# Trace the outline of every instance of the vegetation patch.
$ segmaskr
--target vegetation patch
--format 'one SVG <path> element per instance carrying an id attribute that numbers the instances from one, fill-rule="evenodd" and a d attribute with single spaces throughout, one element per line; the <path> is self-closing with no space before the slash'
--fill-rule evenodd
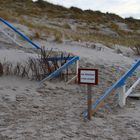
<path id="1" fill-rule="evenodd" d="M 23 1 L 15 0 L 5 0 L 7 1 L 2 1 L 0 5 L 0 17 L 1 17 L 9 21 L 15 21 L 25 25 L 34 30 L 33 34 L 34 33 L 31 37 L 32 38 L 38 39 L 42 37 L 43 34 L 47 37 L 52 37 L 53 35 L 54 41 L 62 43 L 61 42 L 63 41 L 63 37 L 67 39 L 75 40 L 88 41 L 96 42 L 97 41 L 107 45 L 110 44 L 118 44 L 128 46 L 135 46 L 136 44 L 140 44 L 139 38 L 140 34 L 138 31 L 140 30 L 140 20 L 135 19 L 131 17 L 123 19 L 123 18 L 115 14 L 111 13 L 103 13 L 99 11 L 85 10 L 83 10 L 79 8 L 74 7 L 66 8 L 62 6 L 52 4 L 47 1 L 39 0 L 36 2 L 31 1 L 33 0 L 21 0 Z M 117 34 L 119 36 L 104 35 L 106 34 L 100 33 L 101 26 L 108 28 Z M 116 22 L 125 23 L 131 31 L 127 31 L 119 28 L 119 27 L 116 23 Z M 77 26 L 72 30 L 70 25 Z M 46 23 L 40 21 L 43 20 L 46 19 Z M 50 23 L 54 23 L 53 25 L 49 24 Z M 37 21 L 39 22 L 33 22 L 35 21 L 33 20 Z"/>
<path id="2" fill-rule="evenodd" d="M 43 48 L 38 51 L 38 57 L 36 58 L 29 58 L 26 62 L 22 63 L 18 63 L 15 65 L 9 62 L 6 62 L 0 63 L 0 76 L 5 75 L 14 75 L 22 77 L 25 77 L 34 80 L 40 80 L 44 79 L 48 75 L 53 72 L 66 63 L 68 58 L 71 56 L 72 56 L 71 54 L 67 54 L 63 52 L 53 52 L 52 50 L 48 51 Z M 58 57 L 61 58 L 63 59 L 62 60 L 58 60 L 57 59 L 52 61 L 48 59 L 53 57 L 58 58 Z M 66 60 L 63 60 L 64 59 L 63 58 L 67 58 Z"/>
<path id="3" fill-rule="evenodd" d="M 134 54 L 140 55 L 140 44 L 136 44 L 133 48 L 132 46 L 131 49 L 136 53 Z"/>

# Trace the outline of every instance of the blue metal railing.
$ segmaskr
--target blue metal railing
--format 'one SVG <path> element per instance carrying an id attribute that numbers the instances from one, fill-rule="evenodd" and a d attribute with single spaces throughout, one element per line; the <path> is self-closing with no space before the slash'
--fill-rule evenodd
<path id="1" fill-rule="evenodd" d="M 69 57 L 69 61 L 65 63 L 65 64 L 58 69 L 52 73 L 47 77 L 40 82 L 40 85 L 47 80 L 51 80 L 53 78 L 57 76 L 65 69 L 71 65 L 76 61 L 80 59 L 78 56 L 73 56 L 75 57 Z M 61 59 L 62 61 L 62 58 Z"/>
<path id="2" fill-rule="evenodd" d="M 19 31 L 11 24 L 2 18 L 0 16 L 0 21 L 6 25 L 18 34 L 25 40 L 31 44 L 34 48 L 40 49 L 40 46 L 39 46 L 33 42 L 30 40 L 32 39 L 30 39 L 25 35 Z"/>
<path id="3" fill-rule="evenodd" d="M 117 88 L 118 88 L 124 85 L 126 80 L 127 80 L 127 78 L 131 76 L 134 71 L 140 66 L 140 59 L 138 60 L 137 61 L 137 62 L 131 66 L 131 68 L 119 79 L 103 94 L 100 98 L 95 101 L 96 102 L 92 104 L 92 110 L 94 110 L 94 112 L 101 106 L 99 104 L 103 105 L 101 103 L 105 101 L 105 99 L 109 96 L 111 92 Z M 86 111 L 83 113 L 85 119 L 86 117 L 87 119 L 88 112 Z"/>
<path id="4" fill-rule="evenodd" d="M 69 57 L 50 57 L 46 59 L 49 61 L 57 61 L 66 60 L 70 60 L 75 57 L 71 56 Z"/>

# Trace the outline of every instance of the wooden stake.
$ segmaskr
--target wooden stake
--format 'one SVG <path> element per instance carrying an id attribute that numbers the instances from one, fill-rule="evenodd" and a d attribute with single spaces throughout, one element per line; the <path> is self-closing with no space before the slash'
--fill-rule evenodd
<path id="1" fill-rule="evenodd" d="M 87 93 L 88 97 L 87 97 L 88 111 L 88 119 L 91 120 L 92 112 L 92 98 L 91 89 L 91 85 L 87 85 Z"/>

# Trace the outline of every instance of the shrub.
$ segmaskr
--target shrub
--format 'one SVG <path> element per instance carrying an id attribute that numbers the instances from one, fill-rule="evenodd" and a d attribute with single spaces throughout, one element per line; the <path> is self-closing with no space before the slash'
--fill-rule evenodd
<path id="1" fill-rule="evenodd" d="M 79 8 L 75 7 L 70 7 L 70 10 L 76 13 L 83 13 L 83 10 Z"/>
<path id="2" fill-rule="evenodd" d="M 3 74 L 3 67 L 1 63 L 0 64 L 0 76 L 4 75 Z"/>
<path id="3" fill-rule="evenodd" d="M 140 55 L 140 44 L 138 44 L 133 47 L 130 48 L 136 53 L 134 54 Z"/>
<path id="4" fill-rule="evenodd" d="M 112 22 L 111 22 L 109 26 L 112 30 L 117 31 L 115 32 L 119 31 L 119 26 L 116 24 Z"/>
<path id="5" fill-rule="evenodd" d="M 62 26 L 67 29 L 71 29 L 71 26 L 68 24 L 66 23 Z"/>
<path id="6" fill-rule="evenodd" d="M 40 37 L 40 33 L 36 31 L 34 34 L 34 38 L 37 39 L 41 38 Z"/>
<path id="7" fill-rule="evenodd" d="M 55 36 L 55 40 L 53 41 L 60 43 L 64 42 L 62 40 L 62 33 L 58 32 L 56 32 Z"/>
<path id="8" fill-rule="evenodd" d="M 42 0 L 39 0 L 34 3 L 39 4 L 37 5 L 41 8 L 45 8 L 46 6 L 46 2 Z"/>

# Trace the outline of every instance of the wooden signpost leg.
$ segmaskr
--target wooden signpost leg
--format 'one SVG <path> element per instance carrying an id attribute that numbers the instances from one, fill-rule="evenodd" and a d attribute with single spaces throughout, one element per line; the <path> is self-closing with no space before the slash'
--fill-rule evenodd
<path id="1" fill-rule="evenodd" d="M 88 99 L 87 105 L 88 103 L 88 119 L 91 120 L 91 115 L 92 117 L 91 111 L 92 113 L 91 109 L 92 111 L 92 98 L 91 89 L 91 85 L 87 85 L 87 92 L 88 96 L 87 101 Z"/>
<path id="2" fill-rule="evenodd" d="M 96 108 L 92 110 L 92 86 L 94 85 L 98 85 L 98 69 L 79 69 L 78 72 L 78 83 L 81 84 L 87 84 L 87 104 L 88 108 L 87 115 L 89 116 L 87 116 L 90 121 L 92 116 L 92 115 Z"/>

